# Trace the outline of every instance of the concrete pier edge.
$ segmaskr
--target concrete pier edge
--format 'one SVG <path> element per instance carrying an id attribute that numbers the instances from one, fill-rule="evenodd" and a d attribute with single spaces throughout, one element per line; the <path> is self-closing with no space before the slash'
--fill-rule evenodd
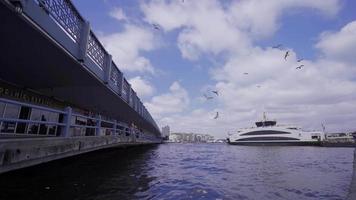
<path id="1" fill-rule="evenodd" d="M 350 200 L 356 200 L 356 147 L 354 150 L 353 168 L 353 173 L 351 183 L 349 189 L 349 191 L 347 199 Z"/>
<path id="2" fill-rule="evenodd" d="M 137 146 L 154 144 L 158 144 L 161 142 L 154 142 L 146 140 L 134 140 L 131 138 L 125 138 L 117 136 L 88 136 L 84 137 L 79 137 L 65 138 L 61 137 L 55 138 L 38 138 L 16 139 L 5 139 L 0 142 L 0 174 L 19 169 L 55 160 L 103 149 L 110 148 L 119 148 L 133 146 Z"/>

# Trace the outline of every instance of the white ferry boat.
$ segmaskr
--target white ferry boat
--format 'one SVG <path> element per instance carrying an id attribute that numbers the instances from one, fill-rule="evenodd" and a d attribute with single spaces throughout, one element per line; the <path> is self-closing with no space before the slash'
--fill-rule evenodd
<path id="1" fill-rule="evenodd" d="M 236 133 L 229 135 L 227 139 L 229 144 L 242 145 L 261 145 L 265 146 L 270 145 L 320 145 L 323 138 L 323 132 L 317 131 L 303 131 L 300 127 L 289 125 L 277 125 L 277 122 L 274 120 L 267 120 L 265 113 L 263 114 L 263 120 L 255 123 L 256 127 L 241 129 Z"/>

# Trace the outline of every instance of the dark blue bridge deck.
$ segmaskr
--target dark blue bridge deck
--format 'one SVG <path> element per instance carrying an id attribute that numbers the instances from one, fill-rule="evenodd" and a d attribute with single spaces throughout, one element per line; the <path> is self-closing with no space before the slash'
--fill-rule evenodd
<path id="1" fill-rule="evenodd" d="M 0 42 L 1 46 L 0 55 L 0 173 L 9 171 L 57 159 L 105 148 L 120 147 L 161 143 L 160 132 L 156 123 L 112 59 L 111 55 L 106 51 L 90 28 L 89 23 L 83 19 L 70 0 L 0 0 Z"/>
<path id="2" fill-rule="evenodd" d="M 22 12 L 15 12 L 16 7 L 8 1 L 0 0 L 0 16 L 2 27 L 0 31 L 1 54 L 0 59 L 0 79 L 9 83 L 14 84 L 25 89 L 30 89 L 41 94 L 63 102 L 69 106 L 75 107 L 115 119 L 128 124 L 132 123 L 149 132 L 159 135 L 159 129 L 149 113 L 123 76 L 122 72 L 117 68 L 110 55 L 106 51 L 89 28 L 89 23 L 82 18 L 69 0 L 53 0 L 37 1 L 33 0 L 23 1 L 11 1 L 22 7 Z"/>

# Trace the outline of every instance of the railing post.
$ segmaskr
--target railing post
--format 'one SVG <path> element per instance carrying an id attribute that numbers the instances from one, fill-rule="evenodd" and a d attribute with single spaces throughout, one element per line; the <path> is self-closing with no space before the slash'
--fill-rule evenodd
<path id="1" fill-rule="evenodd" d="M 123 80 L 124 82 L 123 74 L 120 70 L 119 72 L 118 79 L 119 86 L 118 84 L 119 91 L 119 95 L 122 96 L 123 86 Z"/>
<path id="2" fill-rule="evenodd" d="M 80 62 L 84 62 L 87 52 L 88 45 L 89 39 L 90 29 L 90 25 L 88 21 L 84 21 L 82 28 L 82 30 L 80 36 L 79 50 L 78 59 Z"/>
<path id="3" fill-rule="evenodd" d="M 117 133 L 117 120 L 114 120 L 114 136 L 115 136 L 119 135 Z"/>
<path id="4" fill-rule="evenodd" d="M 130 106 L 131 100 L 131 86 L 132 85 L 128 84 L 128 90 L 127 94 L 128 96 L 128 100 L 127 101 Z"/>
<path id="5" fill-rule="evenodd" d="M 112 64 L 112 56 L 109 54 L 108 53 L 105 57 L 104 70 L 104 83 L 107 84 L 109 83 L 111 70 Z"/>
<path id="6" fill-rule="evenodd" d="M 62 132 L 62 136 L 65 137 L 69 137 L 70 135 L 71 120 L 72 114 L 72 108 L 70 107 L 66 107 L 65 109 L 66 113 L 64 119 L 65 126 L 63 131 Z"/>
<path id="7" fill-rule="evenodd" d="M 101 115 L 99 115 L 97 116 L 96 125 L 96 136 L 99 136 L 101 132 Z"/>

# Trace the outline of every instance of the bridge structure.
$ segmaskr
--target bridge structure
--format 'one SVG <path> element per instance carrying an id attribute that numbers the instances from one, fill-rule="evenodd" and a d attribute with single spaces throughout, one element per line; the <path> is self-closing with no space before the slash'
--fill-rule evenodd
<path id="1" fill-rule="evenodd" d="M 91 29 L 89 22 L 84 19 L 70 0 L 0 0 L 0 42 L 1 46 L 0 53 L 0 173 L 70 156 L 104 148 L 161 143 L 161 133 L 156 123 L 120 70 L 118 66 Z"/>

